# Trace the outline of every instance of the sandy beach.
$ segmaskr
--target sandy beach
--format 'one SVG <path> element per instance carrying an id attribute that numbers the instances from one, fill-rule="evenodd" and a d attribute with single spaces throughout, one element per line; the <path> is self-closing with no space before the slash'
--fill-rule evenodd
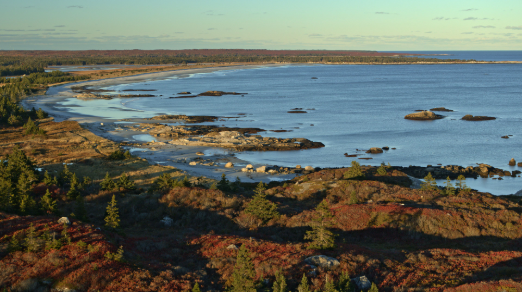
<path id="1" fill-rule="evenodd" d="M 219 180 L 224 172 L 228 179 L 232 181 L 237 177 L 244 182 L 256 182 L 261 181 L 268 182 L 274 180 L 281 181 L 293 178 L 297 174 L 270 174 L 266 172 L 256 172 L 255 169 L 266 165 L 252 164 L 254 172 L 245 172 L 241 171 L 251 162 L 235 158 L 235 150 L 213 147 L 176 145 L 169 144 L 169 139 L 151 136 L 135 129 L 138 125 L 159 123 L 159 121 L 139 119 L 127 119 L 123 122 L 119 120 L 100 117 L 94 115 L 73 113 L 68 111 L 66 107 L 59 104 L 76 95 L 70 87 L 81 85 L 96 88 L 139 82 L 165 79 L 171 77 L 184 78 L 192 74 L 207 73 L 223 70 L 232 70 L 258 68 L 260 65 L 245 65 L 243 66 L 229 66 L 206 68 L 189 69 L 152 73 L 75 83 L 50 87 L 45 95 L 33 96 L 22 101 L 25 108 L 41 108 L 58 122 L 67 120 L 76 121 L 84 128 L 96 135 L 113 141 L 133 145 L 123 147 L 130 150 L 132 154 L 146 159 L 151 164 L 167 165 L 172 166 L 184 171 L 193 176 L 202 176 Z M 233 167 L 224 167 L 229 162 L 233 163 Z M 271 64 L 265 66 L 281 66 Z"/>

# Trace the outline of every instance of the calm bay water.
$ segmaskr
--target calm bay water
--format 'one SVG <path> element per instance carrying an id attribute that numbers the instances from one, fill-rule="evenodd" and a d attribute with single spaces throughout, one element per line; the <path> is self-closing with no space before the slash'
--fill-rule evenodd
<path id="1" fill-rule="evenodd" d="M 63 105 L 75 105 L 68 110 L 114 118 L 149 117 L 159 114 L 211 115 L 237 117 L 217 124 L 235 127 L 258 127 L 268 130 L 290 130 L 286 133 L 264 132 L 263 136 L 302 137 L 325 143 L 326 148 L 289 152 L 253 152 L 237 153 L 238 157 L 249 161 L 274 165 L 309 165 L 321 167 L 334 167 L 349 166 L 352 159 L 344 157 L 343 153 L 356 154 L 358 149 L 387 146 L 397 148 L 378 155 L 366 154 L 360 157 L 373 157 L 373 161 L 358 160 L 363 164 L 377 165 L 384 162 L 402 166 L 435 164 L 468 166 L 483 162 L 509 171 L 520 168 L 507 166 L 510 158 L 522 161 L 522 64 L 483 64 L 456 65 L 404 65 L 390 66 L 352 65 L 298 65 L 197 74 L 184 78 L 173 78 L 108 87 L 116 92 L 125 89 L 155 89 L 157 97 L 87 101 L 69 99 Z M 496 194 L 514 193 L 522 188 L 522 178 L 506 178 L 501 181 L 489 179 L 467 180 L 471 187 Z M 402 117 L 419 109 L 429 109 L 435 107 L 445 107 L 455 111 L 446 113 L 444 119 L 433 121 L 409 121 Z M 199 93 L 210 90 L 243 92 L 249 94 L 217 97 L 202 97 L 183 99 L 168 98 L 184 91 Z M 498 120 L 473 122 L 459 120 L 465 114 L 495 116 Z M 522 60 L 522 52 L 510 52 L 510 60 Z M 487 59 L 474 57 L 473 53 L 449 57 L 467 59 Z M 292 114 L 286 112 L 295 108 L 302 108 L 307 114 Z M 490 60 L 500 58 L 491 51 Z M 508 139 L 500 139 L 505 135 L 514 135 Z"/>

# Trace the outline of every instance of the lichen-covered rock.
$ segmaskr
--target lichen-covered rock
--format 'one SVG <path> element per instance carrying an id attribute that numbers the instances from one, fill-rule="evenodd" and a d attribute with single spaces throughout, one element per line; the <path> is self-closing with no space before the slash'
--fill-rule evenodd
<path id="1" fill-rule="evenodd" d="M 340 265 L 340 263 L 337 259 L 323 255 L 316 255 L 318 256 L 314 256 L 304 259 L 307 264 L 318 266 L 323 268 L 330 269 Z"/>
<path id="2" fill-rule="evenodd" d="M 361 276 L 353 279 L 359 289 L 365 291 L 371 288 L 372 283 L 369 280 L 366 276 Z"/>
<path id="3" fill-rule="evenodd" d="M 405 119 L 416 120 L 429 120 L 442 119 L 443 117 L 442 115 L 438 115 L 430 111 L 422 111 L 420 112 L 412 113 L 405 116 Z"/>
<path id="4" fill-rule="evenodd" d="M 58 221 L 59 224 L 64 224 L 69 225 L 71 224 L 70 220 L 66 217 L 61 217 Z"/>

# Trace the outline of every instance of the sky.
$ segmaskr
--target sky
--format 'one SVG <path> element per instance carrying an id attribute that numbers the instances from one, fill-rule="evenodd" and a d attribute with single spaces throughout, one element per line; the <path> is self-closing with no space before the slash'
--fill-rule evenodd
<path id="1" fill-rule="evenodd" d="M 305 49 L 398 51 L 455 50 L 522 50 L 522 0 L 440 0 L 436 1 L 404 0 L 368 0 L 364 1 L 338 0 L 305 1 L 287 0 L 240 1 L 235 0 L 62 0 L 2 0 L 0 4 L 0 50 L 48 50 L 128 49 Z"/>

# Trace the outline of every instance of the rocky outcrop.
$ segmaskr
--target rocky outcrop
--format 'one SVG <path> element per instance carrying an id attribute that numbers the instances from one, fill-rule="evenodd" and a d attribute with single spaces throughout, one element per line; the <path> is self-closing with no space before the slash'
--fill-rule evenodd
<path id="1" fill-rule="evenodd" d="M 516 160 L 513 158 L 511 158 L 511 159 L 508 164 L 510 165 L 508 166 L 515 166 L 516 164 Z"/>
<path id="2" fill-rule="evenodd" d="M 197 96 L 215 96 L 232 95 L 244 95 L 248 93 L 227 92 L 221 91 L 208 91 L 206 92 L 201 93 Z"/>
<path id="3" fill-rule="evenodd" d="M 430 109 L 430 111 L 434 111 L 449 112 L 453 112 L 453 110 L 447 109 L 444 107 L 436 107 L 438 108 L 434 108 Z"/>
<path id="4" fill-rule="evenodd" d="M 405 119 L 414 120 L 431 120 L 442 119 L 443 117 L 442 115 L 438 115 L 430 111 L 423 111 L 419 112 L 413 113 L 407 115 L 404 117 Z"/>
<path id="5" fill-rule="evenodd" d="M 465 115 L 462 119 L 462 120 L 471 121 L 482 121 L 489 120 L 493 120 L 497 119 L 495 117 L 481 116 Z"/>
<path id="6" fill-rule="evenodd" d="M 323 255 L 316 255 L 318 256 L 314 256 L 306 258 L 305 261 L 307 264 L 316 266 L 321 267 L 327 269 L 331 269 L 340 265 L 340 263 L 337 259 Z"/>
<path id="7" fill-rule="evenodd" d="M 430 172 L 435 179 L 446 179 L 448 176 L 451 179 L 455 179 L 460 175 L 469 178 L 476 178 L 480 176 L 485 178 L 495 176 L 501 176 L 499 177 L 509 176 L 516 177 L 520 172 L 516 170 L 512 172 L 505 170 L 495 168 L 487 164 L 481 164 L 475 167 L 473 166 L 464 167 L 455 165 L 441 166 L 434 166 L 422 167 L 418 166 L 400 167 L 395 168 L 415 178 L 424 178 Z"/>
<path id="8" fill-rule="evenodd" d="M 105 95 L 96 94 L 90 93 L 82 93 L 80 94 L 72 96 L 78 99 L 86 100 L 99 99 L 103 99 L 108 100 L 112 99 L 112 97 Z"/>
<path id="9" fill-rule="evenodd" d="M 355 283 L 360 290 L 365 291 L 369 290 L 371 288 L 372 284 L 367 277 L 363 275 L 364 276 L 357 277 L 353 279 Z"/>
<path id="10" fill-rule="evenodd" d="M 383 149 L 381 148 L 375 147 L 373 147 L 371 148 L 364 153 L 367 153 L 372 154 L 376 154 L 383 153 Z"/>

